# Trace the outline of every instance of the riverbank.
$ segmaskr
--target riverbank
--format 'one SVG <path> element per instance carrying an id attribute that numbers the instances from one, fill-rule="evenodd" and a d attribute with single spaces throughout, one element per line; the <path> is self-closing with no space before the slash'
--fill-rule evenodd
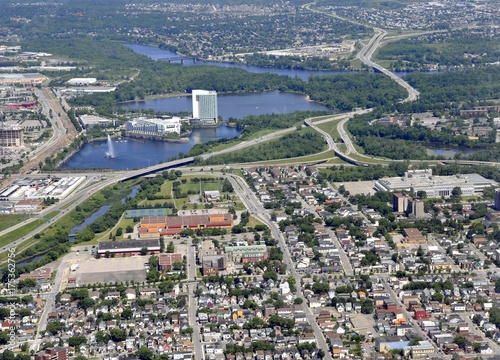
<path id="1" fill-rule="evenodd" d="M 145 140 L 149 140 L 165 142 L 181 143 L 185 143 L 189 142 L 189 138 L 187 137 L 172 138 L 156 136 L 152 135 L 146 135 L 130 133 L 126 133 L 122 136 L 125 138 L 136 139 Z"/>

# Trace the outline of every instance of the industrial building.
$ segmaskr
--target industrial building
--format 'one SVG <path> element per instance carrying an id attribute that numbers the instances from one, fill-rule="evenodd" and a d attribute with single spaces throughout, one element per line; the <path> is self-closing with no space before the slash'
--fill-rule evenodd
<path id="1" fill-rule="evenodd" d="M 30 199 L 37 199 L 52 198 L 61 199 L 65 197 L 80 185 L 85 179 L 85 177 L 61 177 L 63 178 L 41 179 L 32 179 L 28 178 L 17 180 L 8 188 L 0 190 L 0 200 L 5 201 L 16 201 Z"/>
<path id="2" fill-rule="evenodd" d="M 224 214 L 218 213 L 216 214 L 190 215 L 184 216 L 158 216 L 144 217 L 140 223 L 139 236 L 141 238 L 158 238 L 161 236 L 179 235 L 184 229 L 203 229 L 212 227 L 231 227 L 233 223 L 231 214 L 226 213 Z"/>
<path id="3" fill-rule="evenodd" d="M 191 124 L 207 125 L 216 124 L 218 116 L 218 110 L 217 95 L 216 91 L 200 90 L 192 90 L 192 103 L 193 119 L 191 122 Z"/>
<path id="4" fill-rule="evenodd" d="M 109 252 L 109 254 L 120 255 L 141 255 L 142 249 L 146 248 L 148 254 L 155 254 L 160 252 L 160 244 L 158 239 L 154 240 L 133 240 L 113 241 L 99 242 L 97 249 L 97 254 L 104 255 Z"/>
<path id="5" fill-rule="evenodd" d="M 170 119 L 153 119 L 139 118 L 126 122 L 126 130 L 131 133 L 144 135 L 161 136 L 168 134 L 175 133 L 180 134 L 181 129 L 180 118 L 174 117 Z"/>
<path id="6" fill-rule="evenodd" d="M 83 87 L 63 88 L 56 91 L 56 94 L 69 97 L 76 96 L 80 96 L 97 93 L 107 93 L 115 91 L 117 87 L 103 86 L 87 86 Z"/>
<path id="7" fill-rule="evenodd" d="M 417 170 L 405 172 L 404 177 L 399 177 L 385 178 L 381 179 L 375 183 L 376 190 L 393 192 L 402 191 L 409 191 L 416 193 L 423 190 L 428 198 L 443 197 L 450 197 L 454 188 L 458 187 L 461 191 L 461 195 L 466 196 L 470 196 L 483 191 L 485 187 L 497 185 L 494 181 L 485 178 L 478 174 L 461 174 L 450 176 L 434 176 L 431 169 Z"/>
<path id="8" fill-rule="evenodd" d="M 73 78 L 67 81 L 67 83 L 68 85 L 73 86 L 83 86 L 95 84 L 97 81 L 97 79 L 95 78 Z"/>
<path id="9" fill-rule="evenodd" d="M 0 74 L 0 85 L 20 85 L 29 86 L 39 84 L 48 79 L 47 77 L 39 73 L 17 73 L 15 74 Z"/>
<path id="10" fill-rule="evenodd" d="M 257 245 L 235 246 L 225 246 L 224 250 L 229 258 L 236 263 L 254 263 L 260 261 L 267 260 L 268 256 L 266 244 L 263 245 Z"/>
<path id="11" fill-rule="evenodd" d="M 23 127 L 16 125 L 2 125 L 0 128 L 0 147 L 20 147 L 24 145 L 23 136 Z"/>
<path id="12" fill-rule="evenodd" d="M 114 124 L 113 120 L 100 117 L 97 116 L 84 114 L 85 115 L 80 115 L 78 118 L 82 128 L 87 129 L 92 128 L 97 126 L 100 127 L 106 127 L 110 126 Z"/>
<path id="13" fill-rule="evenodd" d="M 42 210 L 43 204 L 43 200 L 41 199 L 24 199 L 26 200 L 21 200 L 17 202 L 14 206 L 14 211 L 17 213 L 28 213 L 37 212 L 41 210 Z"/>

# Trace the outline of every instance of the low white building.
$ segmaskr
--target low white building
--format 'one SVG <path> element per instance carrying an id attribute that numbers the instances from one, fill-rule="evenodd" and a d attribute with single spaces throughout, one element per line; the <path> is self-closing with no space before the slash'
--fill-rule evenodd
<path id="1" fill-rule="evenodd" d="M 94 78 L 73 78 L 67 81 L 67 83 L 68 85 L 73 86 L 78 86 L 91 85 L 96 83 L 98 79 Z"/>
<path id="2" fill-rule="evenodd" d="M 181 128 L 180 118 L 176 117 L 169 119 L 153 119 L 139 118 L 126 122 L 126 131 L 133 133 L 146 135 L 161 136 L 171 133 L 175 133 L 180 134 Z"/>

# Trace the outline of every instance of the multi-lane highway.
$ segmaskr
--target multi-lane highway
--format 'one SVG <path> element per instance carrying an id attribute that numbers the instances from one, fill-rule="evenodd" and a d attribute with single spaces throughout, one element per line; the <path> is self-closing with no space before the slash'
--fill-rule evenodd
<path id="1" fill-rule="evenodd" d="M 374 28 L 375 34 L 366 45 L 363 46 L 362 50 L 357 53 L 357 58 L 367 65 L 375 69 L 388 76 L 396 82 L 401 86 L 407 90 L 408 94 L 407 98 L 403 101 L 413 101 L 418 100 L 419 92 L 401 78 L 396 75 L 387 69 L 378 64 L 371 60 L 371 58 L 374 53 L 380 46 L 382 41 L 387 34 L 387 32 L 381 29 Z"/>

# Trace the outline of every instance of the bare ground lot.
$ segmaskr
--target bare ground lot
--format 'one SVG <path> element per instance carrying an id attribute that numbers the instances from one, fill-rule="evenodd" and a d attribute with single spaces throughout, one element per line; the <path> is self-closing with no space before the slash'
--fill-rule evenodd
<path id="1" fill-rule="evenodd" d="M 369 194 L 372 195 L 377 191 L 374 189 L 374 185 L 375 185 L 374 181 L 357 181 L 353 182 L 344 182 L 340 183 L 338 182 L 334 184 L 338 187 L 343 184 L 346 190 L 352 195 L 361 194 L 365 194 L 365 195 Z"/>
<path id="2" fill-rule="evenodd" d="M 133 257 L 115 258 L 110 258 L 92 259 L 79 263 L 79 267 L 77 271 L 77 283 L 83 285 L 98 283 L 104 283 L 130 281 L 143 282 L 146 278 L 146 274 L 145 263 L 149 261 L 149 257 L 141 256 L 131 256 Z"/>

